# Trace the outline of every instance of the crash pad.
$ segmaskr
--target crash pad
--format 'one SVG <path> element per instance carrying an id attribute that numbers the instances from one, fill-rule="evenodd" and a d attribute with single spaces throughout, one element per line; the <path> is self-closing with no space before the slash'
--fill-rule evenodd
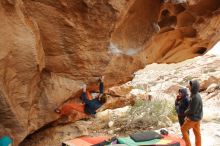
<path id="1" fill-rule="evenodd" d="M 106 140 L 108 140 L 108 137 L 89 137 L 85 136 L 87 137 L 83 137 L 75 138 L 75 139 L 64 142 L 62 143 L 65 144 L 67 146 L 89 146 L 103 142 Z"/>
<path id="2" fill-rule="evenodd" d="M 180 138 L 177 137 L 173 135 L 167 135 L 165 136 L 163 137 L 165 138 L 159 139 L 150 140 L 148 141 L 136 142 L 129 137 L 119 138 L 118 137 L 118 142 L 121 144 L 125 144 L 129 146 L 185 146 L 185 142 Z"/>

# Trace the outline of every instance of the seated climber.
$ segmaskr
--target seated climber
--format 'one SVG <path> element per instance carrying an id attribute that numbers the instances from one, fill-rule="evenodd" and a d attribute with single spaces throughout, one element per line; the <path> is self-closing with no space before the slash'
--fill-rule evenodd
<path id="1" fill-rule="evenodd" d="M 103 105 L 106 101 L 106 97 L 104 93 L 104 77 L 103 75 L 100 79 L 99 90 L 100 92 L 97 97 L 93 98 L 89 92 L 87 91 L 86 90 L 86 85 L 84 84 L 82 88 L 83 91 L 82 92 L 81 98 L 83 102 L 83 104 L 77 103 L 72 103 L 74 102 L 64 104 L 60 107 L 54 111 L 62 115 L 68 115 L 72 114 L 74 110 L 80 112 L 84 112 L 89 115 L 93 115 L 96 114 L 96 110 Z"/>
<path id="2" fill-rule="evenodd" d="M 81 97 L 82 100 L 85 104 L 85 111 L 84 109 L 85 113 L 86 113 L 90 115 L 94 115 L 96 114 L 96 110 L 102 106 L 106 101 L 106 95 L 104 93 L 104 77 L 103 75 L 100 79 L 99 87 L 99 91 L 100 91 L 98 95 L 98 96 L 93 99 L 89 100 L 88 95 L 89 95 L 87 91 L 86 93 L 86 85 L 83 85 L 83 91 Z"/>

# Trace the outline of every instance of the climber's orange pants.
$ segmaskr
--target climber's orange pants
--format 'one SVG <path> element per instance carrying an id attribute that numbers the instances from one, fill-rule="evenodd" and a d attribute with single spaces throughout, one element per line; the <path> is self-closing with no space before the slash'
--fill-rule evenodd
<path id="1" fill-rule="evenodd" d="M 181 129 L 183 136 L 184 141 L 185 139 L 186 146 L 191 146 L 191 145 L 188 132 L 190 128 L 191 129 L 192 127 L 195 136 L 195 140 L 196 146 L 201 146 L 201 140 L 200 125 L 200 121 L 192 121 L 188 119 L 187 118 L 181 128 Z"/>

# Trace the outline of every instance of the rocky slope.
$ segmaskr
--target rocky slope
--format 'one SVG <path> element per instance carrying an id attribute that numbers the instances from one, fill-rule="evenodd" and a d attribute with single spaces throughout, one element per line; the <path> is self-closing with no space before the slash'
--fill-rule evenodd
<path id="1" fill-rule="evenodd" d="M 148 65 L 143 69 L 136 72 L 133 80 L 121 86 L 111 88 L 112 92 L 120 94 L 123 98 L 127 98 L 127 100 L 147 99 L 152 98 L 149 102 L 153 104 L 152 100 L 164 99 L 174 104 L 177 93 L 180 87 L 188 87 L 189 80 L 198 79 L 201 85 L 200 92 L 202 97 L 204 109 L 204 115 L 201 124 L 202 141 L 202 145 L 207 146 L 218 146 L 220 139 L 220 106 L 219 108 L 220 100 L 220 56 L 219 52 L 220 50 L 220 46 L 216 46 L 216 47 L 205 55 L 201 57 L 197 57 L 189 60 L 174 64 L 155 64 Z M 146 125 L 150 120 L 149 118 L 147 121 L 147 116 L 142 116 L 142 119 L 140 121 L 140 116 L 148 110 L 146 108 L 142 109 L 137 115 L 132 115 L 128 112 L 129 113 L 124 112 L 129 110 L 129 107 L 125 107 L 120 109 L 103 111 L 97 114 L 97 120 L 93 123 L 99 123 L 92 126 L 97 128 L 92 130 L 93 136 L 97 132 L 103 134 L 109 134 L 111 135 L 116 134 L 123 135 L 132 131 L 138 131 L 145 127 L 146 129 L 151 128 L 156 129 L 162 127 L 168 129 L 169 133 L 171 133 L 177 136 L 182 137 L 180 129 L 179 123 L 169 124 L 170 120 L 168 118 L 165 123 L 163 118 L 162 118 L 156 122 L 164 122 L 158 124 L 158 127 L 148 127 L 152 125 Z M 128 123 L 132 118 L 133 120 L 129 126 L 123 133 L 119 132 L 123 129 L 120 129 L 127 123 L 123 123 L 124 117 Z M 195 141 L 193 132 L 191 130 L 190 138 L 193 146 Z M 166 110 L 170 107 L 165 107 L 164 113 Z M 137 124 L 132 126 L 134 127 L 130 127 L 133 124 Z M 218 56 L 214 55 L 218 53 Z M 117 118 L 111 118 L 115 116 Z M 135 123 L 135 120 L 139 121 Z M 101 127 L 100 125 L 106 125 Z M 118 124 L 121 122 L 122 125 Z"/>
<path id="2" fill-rule="evenodd" d="M 174 64 L 159 64 L 155 63 L 147 66 L 143 69 L 136 72 L 133 80 L 123 85 L 109 89 L 114 93 L 120 95 L 122 99 L 125 98 L 128 100 L 149 100 L 149 97 L 151 97 L 151 101 L 147 101 L 153 104 L 153 100 L 164 99 L 170 102 L 174 105 L 175 100 L 179 87 L 188 87 L 188 82 L 195 79 L 199 80 L 201 85 L 200 89 L 200 93 L 202 97 L 204 108 L 204 116 L 201 124 L 202 140 L 202 145 L 209 146 L 218 146 L 220 139 L 220 106 L 219 108 L 220 100 L 220 56 L 219 52 L 220 50 L 220 46 L 218 45 L 202 57 L 198 57 Z M 131 115 L 130 112 L 125 113 L 131 109 L 128 106 L 123 108 L 114 110 L 108 110 L 98 113 L 92 129 L 92 136 L 98 133 L 102 135 L 103 133 L 112 135 L 114 134 L 125 135 L 131 133 L 135 131 L 139 131 L 145 129 L 149 129 L 166 128 L 171 133 L 177 136 L 182 137 L 179 125 L 179 123 L 172 122 L 173 124 L 170 123 L 171 120 L 162 118 L 157 121 L 159 126 L 153 127 L 147 124 L 151 119 L 147 119 L 148 116 L 143 116 L 143 112 L 147 112 L 146 108 L 139 110 L 137 115 Z M 193 145 L 195 141 L 193 132 L 191 130 L 190 138 Z M 125 131 L 121 133 L 122 127 L 128 123 L 126 122 L 130 122 L 128 127 Z M 164 110 L 162 116 L 170 107 L 166 106 Z M 118 100 L 122 100 L 119 97 Z M 131 118 L 133 121 L 131 122 Z M 124 120 L 126 121 L 124 124 Z"/>
<path id="3" fill-rule="evenodd" d="M 59 118 L 53 111 L 57 106 L 70 97 L 77 97 L 80 87 L 83 82 L 89 84 L 90 89 L 94 89 L 94 82 L 100 74 L 106 75 L 107 86 L 110 86 L 125 82 L 131 79 L 133 72 L 144 67 L 147 63 L 160 62 L 177 62 L 200 55 L 207 51 L 219 38 L 220 15 L 219 10 L 220 4 L 219 0 L 163 0 L 105 0 L 101 1 L 97 0 L 80 0 L 76 1 L 60 0 L 1 0 L 0 3 L 0 72 L 0 119 L 1 133 L 8 131 L 14 138 L 16 145 L 22 141 L 26 136 L 47 124 Z"/>

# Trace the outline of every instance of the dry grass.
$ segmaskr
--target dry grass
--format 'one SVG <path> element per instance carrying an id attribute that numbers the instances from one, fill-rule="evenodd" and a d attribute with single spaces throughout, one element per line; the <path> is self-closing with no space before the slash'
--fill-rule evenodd
<path id="1" fill-rule="evenodd" d="M 172 122 L 177 120 L 173 104 L 166 100 L 155 99 L 151 101 L 136 100 L 135 104 L 132 108 L 127 114 L 126 116 L 116 119 L 115 123 L 115 127 L 119 127 L 121 128 L 121 132 L 127 133 L 128 131 L 132 131 L 136 129 L 138 130 L 151 129 L 155 129 L 164 127 L 169 126 L 173 123 Z"/>

